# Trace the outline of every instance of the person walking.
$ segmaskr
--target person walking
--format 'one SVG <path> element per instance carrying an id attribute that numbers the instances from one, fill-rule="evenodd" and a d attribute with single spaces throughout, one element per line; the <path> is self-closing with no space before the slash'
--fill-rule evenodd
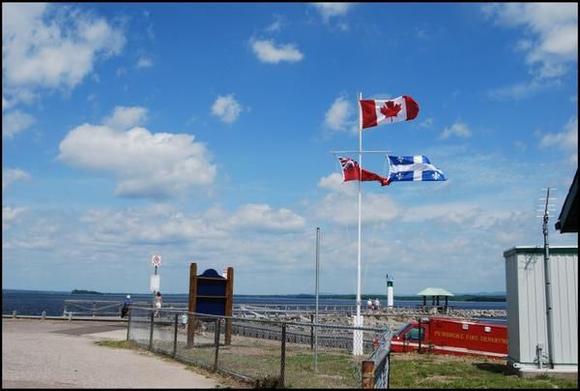
<path id="1" fill-rule="evenodd" d="M 131 296 L 129 295 L 127 295 L 123 303 L 123 305 L 121 311 L 121 318 L 123 318 L 129 314 L 131 303 L 132 305 Z"/>
<path id="2" fill-rule="evenodd" d="M 154 308 L 156 309 L 155 312 L 155 317 L 159 317 L 160 310 L 162 306 L 163 300 L 160 292 L 158 291 L 154 299 Z"/>

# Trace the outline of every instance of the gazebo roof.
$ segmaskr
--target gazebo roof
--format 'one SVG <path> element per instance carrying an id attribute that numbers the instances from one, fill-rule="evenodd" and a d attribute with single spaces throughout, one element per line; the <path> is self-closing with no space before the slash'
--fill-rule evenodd
<path id="1" fill-rule="evenodd" d="M 453 296 L 455 295 L 446 290 L 441 288 L 431 288 L 431 287 L 423 290 L 416 295 L 421 296 Z"/>

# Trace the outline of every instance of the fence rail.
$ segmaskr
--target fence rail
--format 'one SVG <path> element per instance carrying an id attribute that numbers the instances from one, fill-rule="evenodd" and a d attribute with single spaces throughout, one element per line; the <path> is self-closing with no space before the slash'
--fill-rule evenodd
<path id="1" fill-rule="evenodd" d="M 362 388 L 362 363 L 366 360 L 374 360 L 378 348 L 387 353 L 390 345 L 383 343 L 378 346 L 376 341 L 390 339 L 390 330 L 371 328 L 357 328 L 347 325 L 316 324 L 311 322 L 295 322 L 266 319 L 249 319 L 237 316 L 230 317 L 191 313 L 177 309 L 162 309 L 158 311 L 149 307 L 133 306 L 129 314 L 127 339 L 149 350 L 168 355 L 176 359 L 215 371 L 225 372 L 250 382 L 256 387 L 319 388 Z M 357 357 L 352 355 L 353 334 L 355 330 L 362 330 L 365 356 Z M 388 369 L 388 353 L 375 367 L 375 373 L 379 373 L 381 366 Z M 232 338 L 228 341 L 225 331 L 226 322 L 231 322 Z M 388 389 L 388 376 L 385 381 L 380 377 L 374 382 Z M 188 325 L 195 327 L 195 338 L 188 339 Z M 316 332 L 318 345 L 314 346 L 313 336 Z"/>

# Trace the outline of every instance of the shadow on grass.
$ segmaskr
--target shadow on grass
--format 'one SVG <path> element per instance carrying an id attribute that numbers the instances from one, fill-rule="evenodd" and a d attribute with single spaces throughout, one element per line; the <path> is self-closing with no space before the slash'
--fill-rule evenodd
<path id="1" fill-rule="evenodd" d="M 508 375 L 512 374 L 507 365 L 503 364 L 495 363 L 473 363 L 472 365 L 481 370 L 487 371 L 493 373 Z"/>

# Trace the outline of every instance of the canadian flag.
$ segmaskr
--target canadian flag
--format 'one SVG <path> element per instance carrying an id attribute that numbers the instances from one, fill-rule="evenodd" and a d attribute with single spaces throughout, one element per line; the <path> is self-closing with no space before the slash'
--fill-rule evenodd
<path id="1" fill-rule="evenodd" d="M 390 179 L 379 175 L 375 173 L 368 171 L 364 169 L 360 170 L 359 163 L 350 158 L 344 157 L 338 157 L 342 168 L 343 179 L 346 183 L 346 181 L 359 180 L 359 176 L 362 170 L 362 181 L 379 181 L 381 184 L 381 186 L 388 186 L 390 183 Z"/>
<path id="2" fill-rule="evenodd" d="M 419 110 L 418 104 L 410 96 L 403 96 L 392 99 L 382 100 L 360 100 L 360 105 L 361 113 L 360 117 L 361 121 L 361 128 L 364 129 L 386 123 L 391 123 L 410 120 L 417 117 Z"/>

